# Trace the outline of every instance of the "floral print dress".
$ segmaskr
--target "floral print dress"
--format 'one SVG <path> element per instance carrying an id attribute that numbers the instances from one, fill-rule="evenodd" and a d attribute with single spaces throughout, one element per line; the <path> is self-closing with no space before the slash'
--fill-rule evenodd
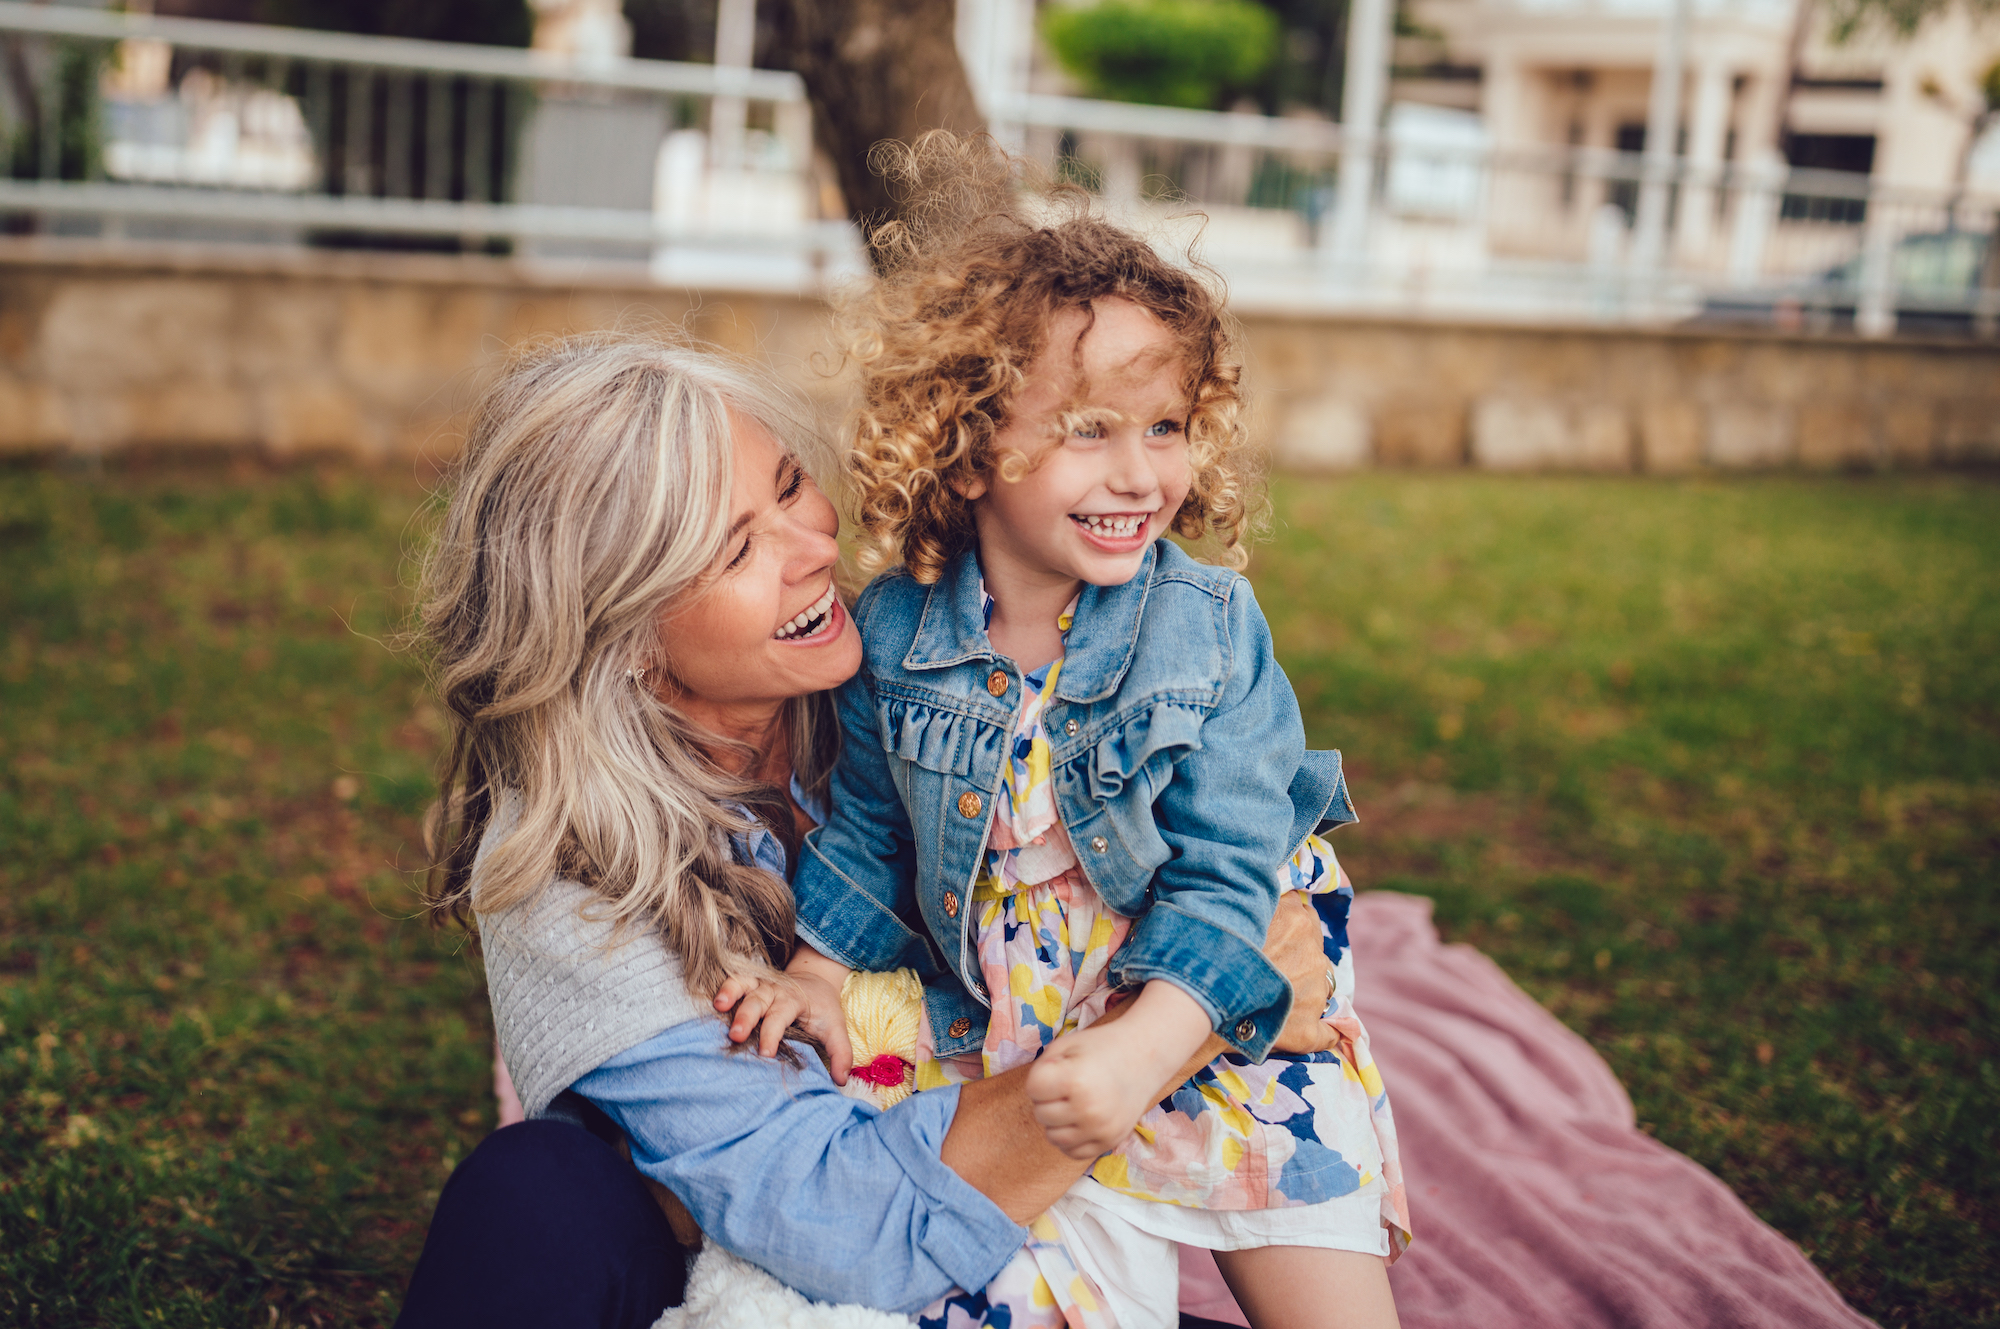
<path id="1" fill-rule="evenodd" d="M 1276 871 L 1278 891 L 1304 891 L 1319 916 L 1335 993 L 1324 1017 L 1340 1036 L 1335 1050 L 1311 1054 L 1274 1053 L 1261 1064 L 1227 1051 L 1144 1115 L 1123 1145 L 1096 1161 L 1090 1176 L 1122 1196 L 1194 1209 L 1248 1211 L 1296 1208 L 1364 1194 L 1378 1196 L 1392 1260 L 1408 1245 L 1410 1229 L 1391 1107 L 1354 1007 L 1355 974 L 1346 926 L 1354 891 L 1326 840 L 1313 834 Z M 1054 805 L 1050 745 L 1040 720 L 1056 690 L 1063 662 L 1061 657 L 1028 677 L 988 841 L 987 861 L 973 891 L 975 944 L 993 1008 L 981 1054 L 938 1059 L 925 1021 L 921 1022 L 914 1086 L 920 1090 L 996 1074 L 1031 1061 L 1056 1037 L 1095 1022 L 1111 1001 L 1110 961 L 1133 924 L 1103 903 L 1082 870 Z M 920 1325 L 1101 1328 L 1111 1322 L 1100 1297 L 1069 1260 L 1049 1224 L 987 1289 L 971 1298 L 950 1297 L 919 1318 Z M 1057 621 L 1066 637 L 1077 607 L 1074 600 Z M 981 587 L 988 621 L 994 603 Z M 971 1315 L 973 1299 L 991 1311 Z"/>

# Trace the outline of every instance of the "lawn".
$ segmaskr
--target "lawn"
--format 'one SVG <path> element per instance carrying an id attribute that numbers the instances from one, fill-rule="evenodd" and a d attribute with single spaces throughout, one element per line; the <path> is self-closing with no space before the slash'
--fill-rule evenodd
<path id="1" fill-rule="evenodd" d="M 1279 484 L 1277 533 L 1252 570 L 1316 742 L 1344 748 L 1363 821 L 1340 846 L 1360 884 L 1429 894 L 1448 938 L 1476 943 L 1602 1052 L 1630 1090 L 1646 1128 L 1716 1171 L 1884 1324 L 2000 1324 L 1995 1287 L 1996 964 L 2000 935 L 2000 488 L 1979 478 L 1641 481 L 1385 475 Z M 413 662 L 387 644 L 404 608 L 414 483 L 357 472 L 116 471 L 94 476 L 28 469 L 0 473 L 0 1322 L 58 1325 L 368 1325 L 389 1321 L 443 1176 L 491 1125 L 487 1019 L 476 958 L 414 917 L 419 815 L 440 728 Z"/>

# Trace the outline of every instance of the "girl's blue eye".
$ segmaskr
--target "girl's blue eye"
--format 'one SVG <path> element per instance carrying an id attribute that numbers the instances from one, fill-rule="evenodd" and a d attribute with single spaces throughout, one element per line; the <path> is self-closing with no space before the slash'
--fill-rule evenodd
<path id="1" fill-rule="evenodd" d="M 1180 433 L 1183 427 L 1180 421 L 1173 420 L 1160 420 L 1149 426 L 1146 432 L 1148 437 L 1157 437 Z"/>
<path id="2" fill-rule="evenodd" d="M 1095 439 L 1102 436 L 1102 430 L 1100 426 L 1093 424 L 1077 425 L 1072 431 L 1072 437 L 1090 439 Z"/>

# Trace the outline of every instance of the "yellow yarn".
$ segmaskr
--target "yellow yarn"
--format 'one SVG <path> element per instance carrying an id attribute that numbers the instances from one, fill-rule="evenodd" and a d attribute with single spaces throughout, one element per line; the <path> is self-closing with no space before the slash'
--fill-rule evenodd
<path id="1" fill-rule="evenodd" d="M 864 1066 L 883 1054 L 891 1054 L 914 1066 L 923 1004 L 923 988 L 913 969 L 903 969 L 882 973 L 853 972 L 845 980 L 840 995 L 855 1065 Z M 906 1073 L 903 1082 L 893 1086 L 866 1084 L 867 1097 L 883 1109 L 911 1095 L 913 1075 Z"/>

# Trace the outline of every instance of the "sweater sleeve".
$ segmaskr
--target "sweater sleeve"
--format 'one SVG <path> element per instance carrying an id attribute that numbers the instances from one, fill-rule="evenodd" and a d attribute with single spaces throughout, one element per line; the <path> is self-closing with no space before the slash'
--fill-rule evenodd
<path id="1" fill-rule="evenodd" d="M 840 1094 L 814 1055 L 800 1046 L 801 1067 L 726 1049 L 719 1022 L 701 1019 L 681 1023 L 609 1059 L 573 1086 L 617 1123 L 632 1143 L 634 1163 L 681 1198 L 709 1238 L 815 1300 L 912 1313 L 953 1289 L 981 1290 L 1018 1250 L 1028 1234 L 943 1163 L 938 1154 L 959 1102 L 956 1086 L 918 1094 L 886 1112 Z"/>

